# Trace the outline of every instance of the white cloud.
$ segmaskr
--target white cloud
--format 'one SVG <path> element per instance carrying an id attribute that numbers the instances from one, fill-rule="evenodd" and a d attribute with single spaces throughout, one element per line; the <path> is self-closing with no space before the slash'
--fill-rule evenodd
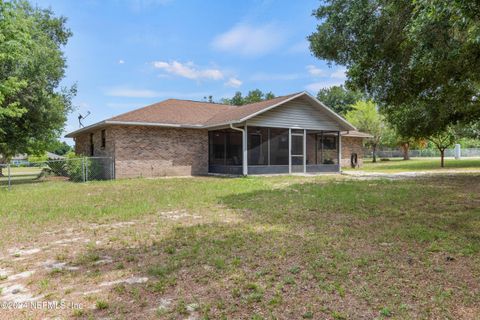
<path id="1" fill-rule="evenodd" d="M 119 97 L 134 98 L 152 98 L 161 96 L 161 93 L 152 90 L 146 89 L 136 89 L 128 87 L 114 87 L 107 90 L 106 90 L 105 94 L 109 96 Z"/>
<path id="2" fill-rule="evenodd" d="M 241 86 L 243 82 L 237 78 L 231 77 L 225 84 L 226 86 L 234 88 L 237 88 Z"/>
<path id="3" fill-rule="evenodd" d="M 308 53 L 309 51 L 309 42 L 305 40 L 303 40 L 292 45 L 288 50 L 289 53 L 294 53 L 292 54 L 299 53 Z"/>
<path id="4" fill-rule="evenodd" d="M 313 83 L 308 84 L 305 88 L 309 91 L 314 92 L 312 93 L 317 93 L 320 89 L 327 88 L 334 86 L 338 86 L 344 84 L 344 81 L 342 80 L 337 80 L 327 79 L 329 80 L 315 82 Z"/>
<path id="5" fill-rule="evenodd" d="M 154 61 L 153 64 L 155 68 L 163 70 L 171 74 L 177 75 L 183 77 L 194 80 L 207 79 L 215 80 L 219 80 L 224 78 L 223 72 L 221 70 L 212 68 L 200 69 L 196 66 L 195 66 L 193 62 L 181 63 L 177 61 L 168 62 L 162 61 Z"/>
<path id="6" fill-rule="evenodd" d="M 330 88 L 328 87 L 343 85 L 346 79 L 347 79 L 346 74 L 346 67 L 339 67 L 331 73 L 326 77 L 321 77 L 322 80 L 318 81 L 308 84 L 305 88 L 310 91 L 315 93 L 324 88 Z M 317 68 L 312 65 L 308 65 L 307 69 L 311 75 L 315 75 L 315 73 L 318 73 L 317 70 L 321 71 L 321 70 Z M 322 72 L 318 75 L 321 76 L 325 74 Z"/>
<path id="7" fill-rule="evenodd" d="M 284 42 L 284 38 L 282 30 L 277 26 L 273 24 L 267 24 L 259 26 L 254 26 L 245 23 L 241 24 L 238 24 L 231 29 L 224 33 L 219 35 L 213 40 L 212 45 L 216 50 L 226 51 L 243 54 L 244 55 L 261 55 L 272 51 L 276 49 Z"/>
<path id="8" fill-rule="evenodd" d="M 275 73 L 270 74 L 268 73 L 259 72 L 252 75 L 250 79 L 253 81 L 284 81 L 293 80 L 303 77 L 299 74 L 295 73 L 287 73 L 283 74 L 279 73 L 275 74 Z"/>
<path id="9" fill-rule="evenodd" d="M 126 62 L 124 60 L 120 59 L 118 62 L 118 64 L 123 64 Z"/>
<path id="10" fill-rule="evenodd" d="M 347 69 L 345 67 L 341 67 L 339 68 L 330 74 L 331 78 L 339 79 L 344 80 L 346 80 L 347 79 L 346 74 Z"/>
<path id="11" fill-rule="evenodd" d="M 325 74 L 324 71 L 313 65 L 307 65 L 306 68 L 309 74 L 316 77 L 323 76 Z"/>

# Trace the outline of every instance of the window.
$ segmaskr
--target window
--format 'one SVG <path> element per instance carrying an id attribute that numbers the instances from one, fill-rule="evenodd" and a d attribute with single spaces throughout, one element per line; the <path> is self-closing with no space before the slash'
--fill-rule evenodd
<path id="1" fill-rule="evenodd" d="M 101 148 L 105 148 L 106 144 L 106 130 L 101 130 Z"/>
<path id="2" fill-rule="evenodd" d="M 319 142 L 318 145 L 318 149 L 320 152 L 320 156 L 317 160 L 319 164 L 338 164 L 337 136 L 329 134 L 318 135 Z"/>
<path id="3" fill-rule="evenodd" d="M 326 150 L 334 150 L 337 148 L 336 137 L 337 136 L 330 136 L 324 135 L 323 138 L 323 149 Z"/>
<path id="4" fill-rule="evenodd" d="M 90 133 L 90 156 L 94 156 L 94 134 L 92 133 Z"/>

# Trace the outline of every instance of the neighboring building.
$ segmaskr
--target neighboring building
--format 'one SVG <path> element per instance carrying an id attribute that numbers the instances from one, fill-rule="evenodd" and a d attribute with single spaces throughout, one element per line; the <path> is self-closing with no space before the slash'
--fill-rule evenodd
<path id="1" fill-rule="evenodd" d="M 11 162 L 12 165 L 28 165 L 30 162 L 28 160 L 29 155 L 27 154 L 19 154 L 12 157 Z M 46 152 L 46 156 L 48 160 L 58 160 L 65 159 L 65 157 L 49 152 Z"/>
<path id="2" fill-rule="evenodd" d="M 146 177 L 180 175 L 202 175 L 210 173 L 243 174 L 338 172 L 341 166 L 349 166 L 353 152 L 357 154 L 360 166 L 362 162 L 362 151 L 363 139 L 370 136 L 356 131 L 352 125 L 305 91 L 243 106 L 236 106 L 185 100 L 170 99 L 108 119 L 70 133 L 66 137 L 75 138 L 75 153 L 91 156 L 106 156 L 114 158 L 116 178 L 145 176 Z"/>

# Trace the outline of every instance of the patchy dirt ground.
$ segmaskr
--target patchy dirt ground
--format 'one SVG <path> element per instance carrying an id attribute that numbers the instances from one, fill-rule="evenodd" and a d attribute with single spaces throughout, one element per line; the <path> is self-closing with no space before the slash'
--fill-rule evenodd
<path id="1" fill-rule="evenodd" d="M 56 222 L 40 213 L 59 209 L 57 204 L 37 198 L 34 213 L 39 222 L 19 228 L 19 224 L 3 233 L 0 252 L 0 319 L 337 319 L 480 319 L 480 175 L 449 175 L 396 180 L 369 180 L 309 178 L 227 179 L 209 180 L 202 186 L 202 179 L 174 180 L 138 180 L 86 185 L 65 185 L 71 195 L 84 192 L 88 197 L 69 201 L 67 210 L 75 219 Z M 139 213 L 122 218 L 100 209 L 115 206 L 126 215 L 131 211 L 133 200 Z M 30 207 L 12 206 L 10 219 L 29 214 Z M 161 209 L 158 201 L 165 201 L 165 206 L 185 207 L 181 209 Z M 48 191 L 51 197 L 64 190 Z M 115 199 L 107 206 L 104 199 Z M 29 195 L 41 190 L 32 188 Z M 92 211 L 95 215 L 84 217 Z"/>
<path id="2" fill-rule="evenodd" d="M 148 260 L 139 261 L 137 253 L 145 250 L 162 237 L 158 230 L 163 230 L 172 222 L 179 225 L 190 225 L 204 222 L 203 216 L 184 210 L 162 211 L 146 219 L 105 224 L 79 224 L 65 228 L 47 231 L 35 237 L 32 242 L 9 248 L 0 254 L 0 311 L 1 319 L 31 318 L 36 319 L 56 319 L 60 317 L 76 317 L 91 316 L 100 317 L 117 302 L 110 292 L 132 291 L 132 299 L 119 301 L 115 308 L 130 310 L 128 318 L 153 318 L 172 307 L 173 299 L 167 296 L 150 300 L 151 296 L 145 288 L 152 283 L 152 279 L 139 270 L 148 269 Z M 196 303 L 185 305 L 187 319 L 198 319 Z M 231 223 L 237 219 L 224 215 L 224 223 Z M 141 310 L 139 314 L 135 315 L 135 310 Z M 147 253 L 155 255 L 155 251 Z"/>

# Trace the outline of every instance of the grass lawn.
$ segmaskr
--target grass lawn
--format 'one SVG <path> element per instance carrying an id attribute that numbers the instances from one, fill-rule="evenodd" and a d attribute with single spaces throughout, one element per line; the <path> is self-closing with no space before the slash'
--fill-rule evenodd
<path id="1" fill-rule="evenodd" d="M 445 168 L 440 168 L 440 158 L 413 158 L 407 161 L 397 158 L 393 158 L 388 161 L 382 161 L 378 160 L 377 163 L 373 163 L 370 159 L 366 159 L 360 170 L 375 172 L 386 172 L 388 173 L 414 171 L 442 171 L 454 169 L 461 170 L 480 170 L 480 158 L 464 158 L 456 161 L 454 158 L 445 158 Z M 345 170 L 358 170 L 354 169 L 346 168 Z"/>
<path id="2" fill-rule="evenodd" d="M 0 275 L 1 299 L 23 296 L 46 301 L 64 300 L 77 306 L 58 310 L 0 310 L 1 319 L 70 317 L 81 319 L 113 318 L 120 319 L 294 319 L 475 319 L 480 313 L 480 174 L 473 173 L 400 180 L 357 180 L 342 176 L 301 177 L 297 176 L 234 178 L 139 179 L 85 183 L 53 182 L 16 186 L 10 192 L 0 189 Z M 12 294 L 12 286 L 19 290 Z"/>

